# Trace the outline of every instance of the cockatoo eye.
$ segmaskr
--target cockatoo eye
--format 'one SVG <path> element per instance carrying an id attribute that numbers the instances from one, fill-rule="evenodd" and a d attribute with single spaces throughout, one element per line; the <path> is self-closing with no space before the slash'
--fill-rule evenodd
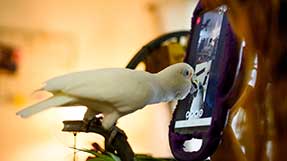
<path id="1" fill-rule="evenodd" d="M 188 77 L 190 75 L 190 71 L 186 69 L 184 69 L 183 72 L 184 77 Z"/>

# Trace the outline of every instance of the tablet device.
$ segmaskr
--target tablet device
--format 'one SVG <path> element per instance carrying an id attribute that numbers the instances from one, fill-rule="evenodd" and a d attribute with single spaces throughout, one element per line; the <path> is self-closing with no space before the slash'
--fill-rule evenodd
<path id="1" fill-rule="evenodd" d="M 189 95 L 183 101 L 179 103 L 177 112 L 175 118 L 175 131 L 182 134 L 189 133 L 194 130 L 207 130 L 211 123 L 211 119 L 213 108 L 215 105 L 215 95 L 217 91 L 219 75 L 220 70 L 219 65 L 220 65 L 225 43 L 225 33 L 227 27 L 226 6 L 221 6 L 215 9 L 204 13 L 196 18 L 195 24 L 193 27 L 193 36 L 190 42 L 191 44 L 189 54 L 186 60 L 195 70 L 193 81 L 194 87 Z"/>

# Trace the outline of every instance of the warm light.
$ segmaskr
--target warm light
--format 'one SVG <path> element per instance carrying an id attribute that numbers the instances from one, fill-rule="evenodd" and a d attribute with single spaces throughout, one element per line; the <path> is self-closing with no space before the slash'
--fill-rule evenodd
<path id="1" fill-rule="evenodd" d="M 197 2 L 193 1 L 186 3 L 179 2 L 165 3 L 158 3 L 160 11 L 151 13 L 145 6 L 149 5 L 150 1 L 75 1 L 71 2 L 62 0 L 56 1 L 41 1 L 33 0 L 25 2 L 17 0 L 13 1 L 1 1 L 0 12 L 1 21 L 0 26 L 6 26 L 1 28 L 1 40 L 9 42 L 19 50 L 14 57 L 21 62 L 16 77 L 7 76 L 0 79 L 0 94 L 6 96 L 0 98 L 1 104 L 0 110 L 1 134 L 0 144 L 1 160 L 6 161 L 34 161 L 38 160 L 45 161 L 72 161 L 73 150 L 68 147 L 73 146 L 73 134 L 68 132 L 62 132 L 63 120 L 82 120 L 86 109 L 85 107 L 56 107 L 40 112 L 29 118 L 23 119 L 16 115 L 17 111 L 52 96 L 42 92 L 37 92 L 31 96 L 32 91 L 41 88 L 41 84 L 47 80 L 71 72 L 109 67 L 125 67 L 137 51 L 148 42 L 163 33 L 176 30 L 189 29 L 189 18 Z M 146 153 L 161 157 L 171 156 L 168 141 L 168 130 L 170 111 L 164 106 L 140 110 L 133 114 L 122 117 L 119 121 L 127 134 L 129 142 L 136 153 Z M 77 148 L 91 148 L 91 143 L 96 142 L 104 147 L 104 139 L 99 135 L 92 133 L 78 133 L 77 138 Z M 167 11 L 181 11 L 175 15 Z M 10 98 L 14 99 L 15 105 L 10 102 Z M 26 21 L 16 21 L 24 17 Z M 1 101 L 8 99 L 7 105 Z M 14 93 L 19 94 L 13 98 Z M 140 64 L 140 69 L 145 69 Z"/>

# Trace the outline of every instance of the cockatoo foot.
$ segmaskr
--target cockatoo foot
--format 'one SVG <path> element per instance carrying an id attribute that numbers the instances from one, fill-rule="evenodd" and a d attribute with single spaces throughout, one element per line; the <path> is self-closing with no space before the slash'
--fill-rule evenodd
<path id="1" fill-rule="evenodd" d="M 87 132 L 88 132 L 91 125 L 91 121 L 83 120 L 84 124 L 83 125 L 83 129 Z"/>
<path id="2" fill-rule="evenodd" d="M 89 130 L 92 124 L 95 125 L 101 126 L 103 117 L 101 116 L 94 116 L 93 118 L 88 120 L 84 119 L 83 122 L 84 120 L 84 127 L 87 132 L 89 132 Z"/>

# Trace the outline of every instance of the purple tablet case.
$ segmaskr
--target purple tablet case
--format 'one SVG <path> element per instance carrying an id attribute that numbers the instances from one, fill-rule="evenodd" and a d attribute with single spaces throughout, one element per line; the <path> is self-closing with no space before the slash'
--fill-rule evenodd
<path id="1" fill-rule="evenodd" d="M 169 130 L 169 140 L 170 146 L 172 153 L 177 160 L 182 161 L 201 161 L 213 154 L 217 147 L 220 142 L 224 127 L 228 116 L 228 112 L 237 99 L 239 95 L 240 91 L 240 87 L 242 80 L 240 80 L 241 76 L 243 73 L 243 62 L 242 57 L 239 52 L 239 48 L 240 44 L 232 30 L 231 26 L 229 24 L 226 18 L 226 27 L 223 36 L 225 42 L 222 50 L 220 63 L 219 67 L 220 73 L 219 75 L 217 91 L 215 95 L 215 106 L 212 112 L 211 124 L 208 130 L 202 131 L 203 130 L 193 131 L 188 134 L 180 134 L 174 131 L 175 121 L 176 114 L 181 107 L 187 104 L 187 100 L 186 99 L 179 101 L 175 110 L 173 114 L 173 118 L 170 123 Z M 197 151 L 193 152 L 187 152 L 183 150 L 183 145 L 185 141 L 192 139 L 193 138 L 197 138 L 203 140 L 201 148 Z M 196 22 L 198 16 L 206 11 L 200 2 L 199 2 L 193 14 L 192 22 L 192 26 L 194 26 Z M 188 59 L 189 55 L 192 54 L 190 51 L 191 46 L 189 42 L 187 50 L 187 55 L 185 61 L 186 63 L 190 63 Z M 190 42 L 193 37 L 193 29 L 191 29 L 190 36 Z"/>

